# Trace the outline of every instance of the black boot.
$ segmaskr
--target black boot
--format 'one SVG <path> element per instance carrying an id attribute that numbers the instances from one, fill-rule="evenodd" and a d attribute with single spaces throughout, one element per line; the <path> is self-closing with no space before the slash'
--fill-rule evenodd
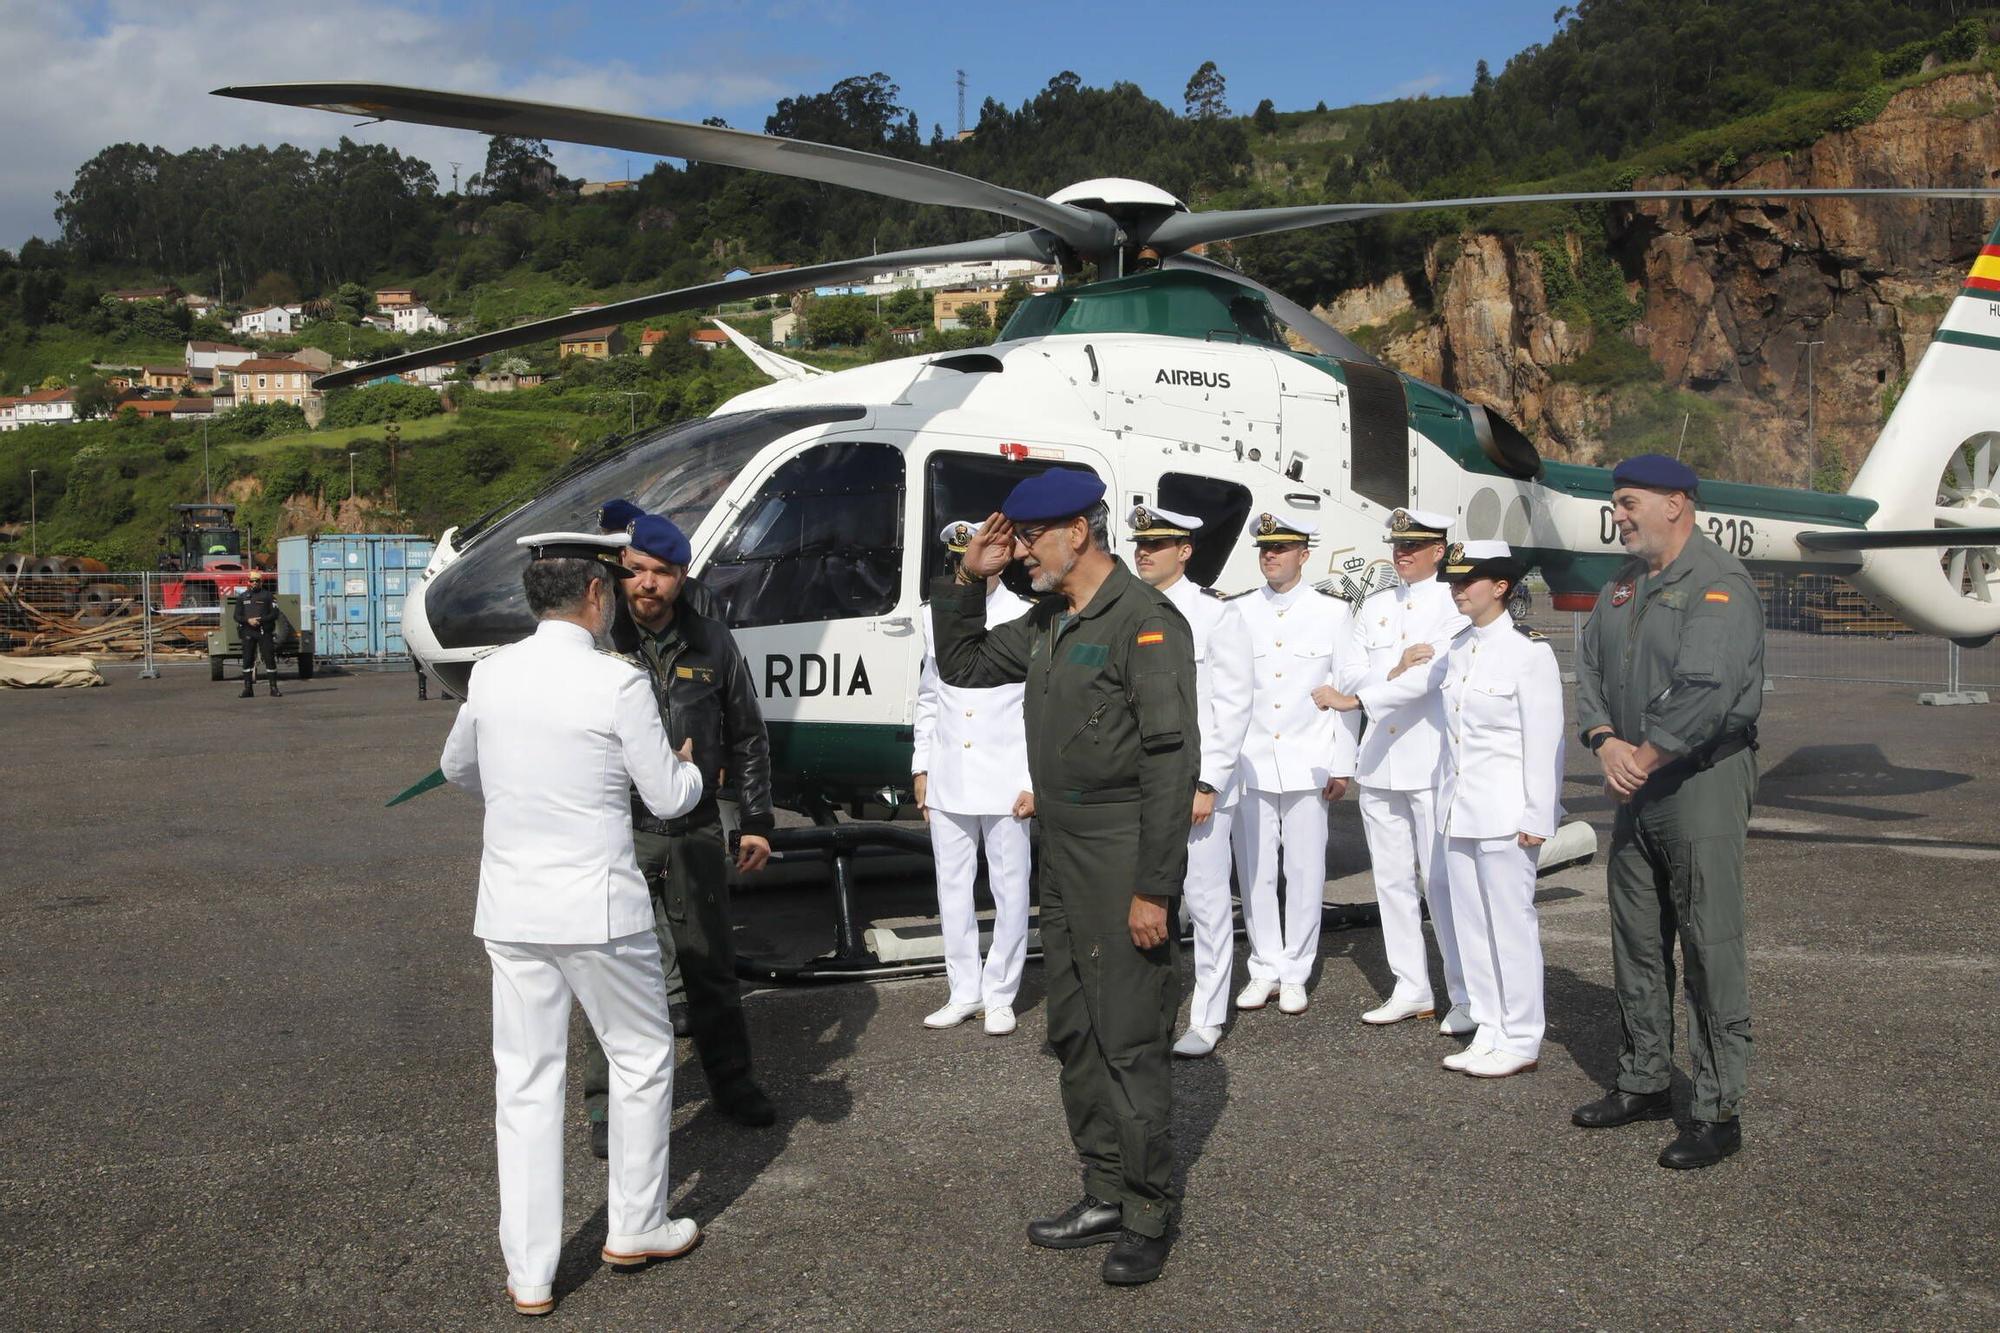
<path id="1" fill-rule="evenodd" d="M 774 1124 L 776 1119 L 775 1107 L 767 1095 L 746 1075 L 717 1088 L 712 1099 L 717 1110 L 728 1119 L 748 1127 L 765 1127 Z"/>
<path id="2" fill-rule="evenodd" d="M 1035 1245 L 1050 1248 L 1078 1248 L 1116 1241 L 1122 1230 L 1122 1206 L 1086 1194 L 1078 1203 L 1056 1217 L 1031 1221 L 1027 1228 L 1028 1239 Z"/>
<path id="3" fill-rule="evenodd" d="M 1658 1160 L 1660 1166 L 1671 1169 L 1694 1169 L 1712 1166 L 1741 1149 L 1741 1136 L 1739 1120 L 1733 1118 L 1721 1122 L 1694 1121 L 1662 1152 Z"/>
<path id="4" fill-rule="evenodd" d="M 254 698 L 254 677 L 248 673 L 242 675 L 242 688 L 239 698 Z"/>
<path id="5" fill-rule="evenodd" d="M 1572 1124 L 1586 1128 L 1604 1128 L 1620 1126 L 1639 1120 L 1658 1120 L 1670 1118 L 1670 1091 L 1665 1089 L 1650 1093 L 1633 1093 L 1615 1089 L 1602 1098 L 1577 1108 L 1572 1115 Z"/>
<path id="6" fill-rule="evenodd" d="M 1160 1275 L 1172 1244 L 1167 1236 L 1147 1237 L 1128 1229 L 1121 1232 L 1113 1249 L 1106 1257 L 1101 1272 L 1102 1280 L 1111 1285 L 1139 1285 L 1151 1282 Z"/>
<path id="7" fill-rule="evenodd" d="M 275 675 L 269 679 L 269 696 L 274 698 L 283 697 Z"/>

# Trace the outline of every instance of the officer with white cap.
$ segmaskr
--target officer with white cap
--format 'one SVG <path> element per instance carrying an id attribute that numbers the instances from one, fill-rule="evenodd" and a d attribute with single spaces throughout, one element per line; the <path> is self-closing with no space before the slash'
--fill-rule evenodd
<path id="1" fill-rule="evenodd" d="M 1440 573 L 1468 624 L 1445 653 L 1403 673 L 1424 677 L 1448 748 L 1436 810 L 1474 1033 L 1466 1050 L 1442 1058 L 1444 1068 L 1496 1079 L 1535 1069 L 1545 1029 L 1542 959 L 1534 897 L 1539 846 L 1556 831 L 1563 762 L 1563 701 L 1559 667 L 1547 642 L 1516 624 L 1508 610 L 1527 568 L 1504 541 L 1478 541 L 1451 545 Z M 1354 709 L 1363 701 L 1341 694 L 1330 701 L 1335 709 Z"/>
<path id="2" fill-rule="evenodd" d="M 1245 791 L 1234 830 L 1235 859 L 1250 944 L 1249 981 L 1234 1001 L 1239 1009 L 1260 1009 L 1276 994 L 1282 1013 L 1298 1014 L 1308 1007 L 1306 984 L 1316 958 L 1323 906 L 1329 802 L 1341 798 L 1355 769 L 1358 719 L 1317 708 L 1312 691 L 1336 682 L 1351 641 L 1349 605 L 1306 584 L 1301 577 L 1317 527 L 1308 520 L 1263 513 L 1253 535 L 1266 585 L 1232 601 L 1242 614 L 1254 655 L 1254 689 L 1240 772 Z M 1280 915 L 1277 886 L 1282 855 L 1287 898 Z"/>
<path id="3" fill-rule="evenodd" d="M 1188 1027 L 1172 1048 L 1177 1056 L 1200 1057 L 1210 1053 L 1220 1039 L 1228 1013 L 1228 989 L 1234 958 L 1231 898 L 1231 832 L 1240 791 L 1236 775 L 1249 722 L 1254 684 L 1254 664 L 1240 612 L 1223 597 L 1186 576 L 1202 526 L 1200 518 L 1156 507 L 1135 506 L 1127 518 L 1134 550 L 1134 570 L 1142 580 L 1167 596 L 1188 621 L 1194 639 L 1197 705 L 1201 735 L 1200 776 L 1193 801 L 1183 898 L 1194 932 L 1195 980 Z"/>
<path id="4" fill-rule="evenodd" d="M 598 648 L 612 622 L 627 536 L 560 532 L 521 537 L 530 558 L 522 580 L 537 632 L 478 661 L 440 761 L 445 777 L 485 800 L 484 839 L 474 928 L 491 958 L 501 1241 L 514 1309 L 526 1315 L 548 1314 L 564 1235 L 562 1105 L 572 997 L 581 1002 L 611 1064 L 606 1262 L 629 1267 L 685 1253 L 700 1237 L 692 1220 L 668 1218 L 668 1147 L 674 1052 L 652 905 L 636 861 L 628 810 L 633 788 L 659 817 L 676 817 L 694 806 L 704 791 L 699 768 L 671 750 L 646 673 L 626 659 Z"/>
<path id="5" fill-rule="evenodd" d="M 981 689 L 946 685 L 938 676 L 931 616 L 921 618 L 925 648 L 917 699 L 912 766 L 917 803 L 928 824 L 933 849 L 949 997 L 946 1005 L 924 1018 L 926 1028 L 948 1028 L 982 1012 L 988 1035 L 1010 1035 L 1017 1025 L 1013 1007 L 1025 960 L 1031 862 L 1030 821 L 1034 812 L 1024 725 L 1024 685 L 1016 682 Z M 981 845 L 987 856 L 989 891 L 995 904 L 992 938 L 982 971 L 973 891 Z M 997 574 L 986 577 L 985 625 L 990 629 L 1029 611 L 1030 604 L 1006 588 Z M 960 519 L 946 524 L 938 536 L 957 561 L 980 525 Z"/>
<path id="6" fill-rule="evenodd" d="M 1355 611 L 1349 654 L 1337 689 L 1359 695 L 1367 721 L 1357 760 L 1359 802 L 1381 916 L 1384 949 L 1395 987 L 1385 1003 L 1362 1014 L 1363 1022 L 1380 1025 L 1433 1016 L 1436 1010 L 1424 945 L 1422 905 L 1428 899 L 1451 1006 L 1439 1029 L 1449 1035 L 1466 1035 L 1473 1029 L 1454 935 L 1451 903 L 1432 853 L 1436 842 L 1434 803 L 1444 745 L 1435 717 L 1433 687 L 1421 663 L 1443 655 L 1467 622 L 1454 606 L 1450 589 L 1436 578 L 1450 521 L 1446 515 L 1400 507 L 1386 520 L 1397 582 L 1367 598 Z"/>

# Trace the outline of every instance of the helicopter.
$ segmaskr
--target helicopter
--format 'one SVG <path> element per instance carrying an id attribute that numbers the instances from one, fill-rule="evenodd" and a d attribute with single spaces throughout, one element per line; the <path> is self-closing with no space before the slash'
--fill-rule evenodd
<path id="1" fill-rule="evenodd" d="M 1392 577 L 1380 557 L 1385 520 L 1406 505 L 1452 514 L 1454 537 L 1505 539 L 1542 574 L 1557 610 L 1585 610 L 1624 558 L 1611 518 L 1609 470 L 1542 458 L 1529 437 L 1493 410 L 1383 365 L 1348 337 L 1287 297 L 1195 252 L 1207 243 L 1423 209 L 1538 203 L 1854 197 L 1993 201 L 2000 189 L 1978 187 L 1657 189 L 1199 211 L 1144 181 L 1086 180 L 1043 198 L 921 163 L 746 131 L 466 94 L 366 83 L 294 83 L 223 88 L 218 95 L 381 119 L 578 143 L 776 173 L 921 203 L 984 210 L 1026 225 L 1006 234 L 712 282 L 491 332 L 322 377 L 321 389 L 549 339 L 576 330 L 853 280 L 898 268 L 983 259 L 1027 259 L 1061 267 L 1066 285 L 1023 300 L 992 345 L 823 373 L 770 352 L 753 359 L 775 382 L 735 397 L 704 418 L 634 435 L 574 460 L 524 504 L 447 531 L 404 608 L 406 640 L 422 667 L 462 697 L 473 662 L 530 631 L 513 538 L 531 531 L 591 527 L 601 503 L 619 497 L 674 520 L 692 539 L 692 573 L 716 594 L 759 688 L 785 804 L 814 813 L 899 805 L 906 790 L 926 585 L 947 555 L 928 535 L 951 519 L 984 517 L 1022 479 L 1050 466 L 1090 469 L 1106 482 L 1116 541 L 1131 505 L 1162 506 L 1203 520 L 1189 576 L 1224 593 L 1258 584 L 1248 529 L 1263 512 L 1306 516 L 1320 528 L 1312 580 L 1357 601 Z M 2000 406 L 1990 388 L 2000 370 L 2000 230 L 1995 231 L 1847 494 L 1705 481 L 1697 504 L 1701 529 L 1756 570 L 1836 573 L 1916 630 L 1976 645 L 2000 631 Z"/>

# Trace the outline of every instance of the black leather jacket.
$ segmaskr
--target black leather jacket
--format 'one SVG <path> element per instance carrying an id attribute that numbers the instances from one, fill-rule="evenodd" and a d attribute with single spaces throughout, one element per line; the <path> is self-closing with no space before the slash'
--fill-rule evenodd
<path id="1" fill-rule="evenodd" d="M 675 611 L 682 642 L 671 651 L 653 681 L 664 724 L 675 749 L 691 737 L 706 789 L 700 803 L 686 815 L 669 821 L 656 818 L 634 796 L 634 827 L 647 832 L 676 832 L 702 827 L 716 820 L 716 792 L 725 779 L 737 798 L 741 830 L 765 836 L 774 828 L 769 742 L 749 670 L 726 625 L 682 604 Z M 639 631 L 625 616 L 614 626 L 613 645 L 651 671 L 652 664 L 641 650 Z"/>
<path id="2" fill-rule="evenodd" d="M 274 635 L 278 632 L 279 612 L 275 593 L 267 586 L 259 584 L 240 594 L 235 603 L 234 617 L 240 633 Z M 248 625 L 248 618 L 255 616 L 261 623 L 255 627 Z"/>

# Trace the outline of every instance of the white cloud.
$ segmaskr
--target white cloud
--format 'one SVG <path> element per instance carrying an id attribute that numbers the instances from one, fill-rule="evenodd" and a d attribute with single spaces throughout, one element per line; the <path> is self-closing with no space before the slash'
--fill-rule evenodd
<path id="1" fill-rule="evenodd" d="M 755 107 L 755 125 L 782 90 L 763 75 L 709 65 L 639 69 L 621 59 L 587 67 L 553 55 L 523 61 L 517 53 L 535 51 L 534 34 L 449 15 L 434 7 L 361 0 L 325 7 L 263 6 L 196 0 L 169 7 L 123 0 L 88 9 L 31 0 L 0 0 L 0 30 L 7 33 L 13 68 L 0 90 L 0 246 L 15 248 L 31 235 L 55 236 L 53 194 L 70 187 L 76 168 L 108 144 L 138 141 L 177 151 L 200 145 L 287 142 L 311 149 L 331 145 L 342 136 L 389 145 L 430 162 L 448 187 L 454 159 L 468 176 L 484 163 L 485 138 L 459 131 L 381 123 L 360 128 L 341 116 L 209 96 L 211 89 L 229 84 L 350 79 L 480 92 L 634 113 L 692 118 Z M 624 154 L 567 145 L 551 145 L 563 174 L 597 179 L 624 174 Z"/>
<path id="2" fill-rule="evenodd" d="M 1447 83 L 1448 76 L 1440 72 L 1433 71 L 1397 84 L 1393 90 L 1396 97 L 1415 97 L 1433 92 Z"/>

